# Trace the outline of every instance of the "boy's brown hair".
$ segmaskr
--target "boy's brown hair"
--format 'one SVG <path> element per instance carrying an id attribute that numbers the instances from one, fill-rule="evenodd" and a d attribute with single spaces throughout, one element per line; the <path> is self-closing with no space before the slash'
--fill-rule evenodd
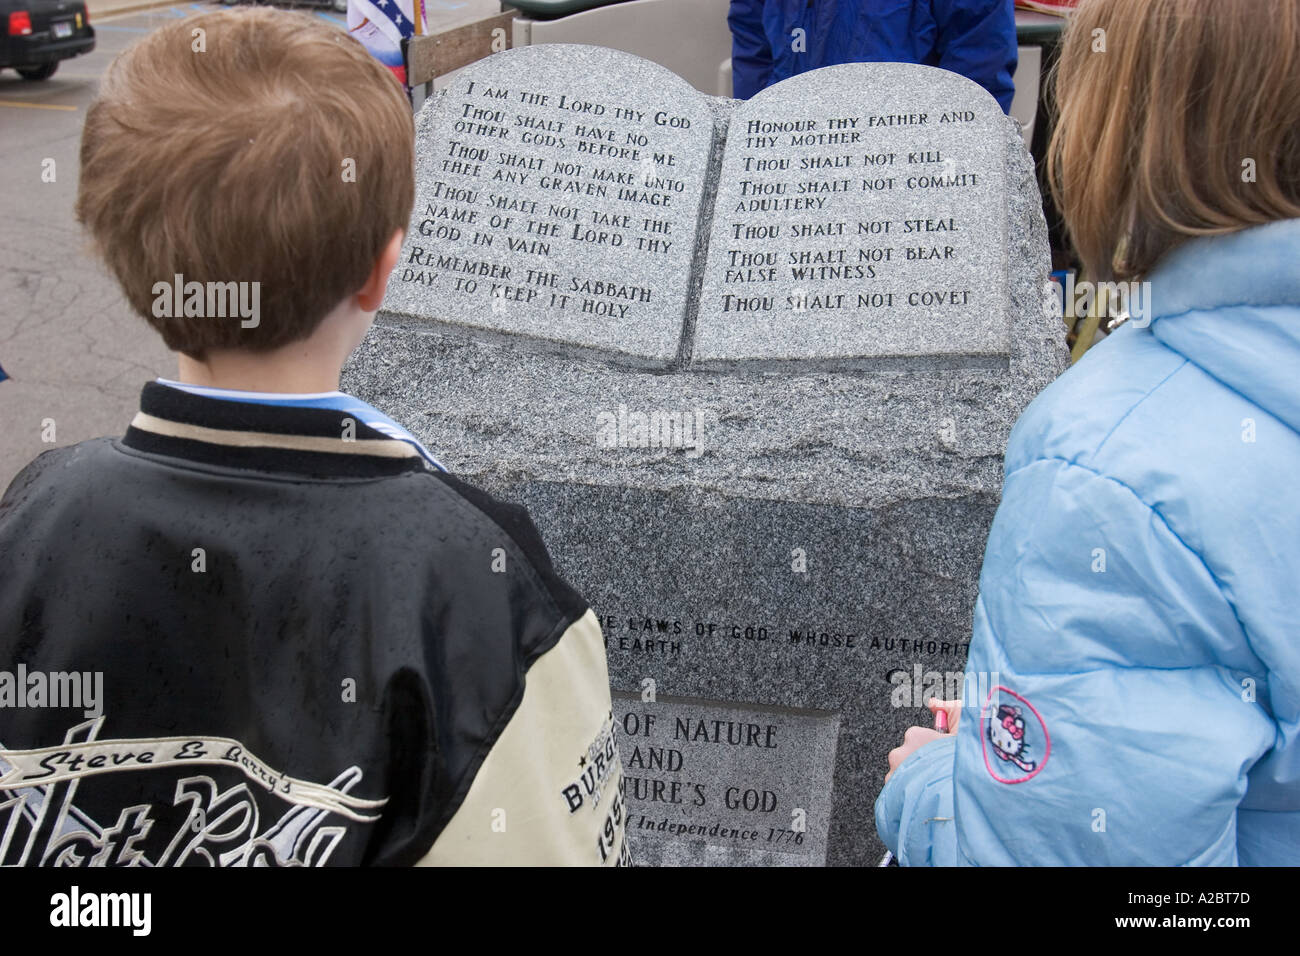
<path id="1" fill-rule="evenodd" d="M 1084 0 L 1073 14 L 1064 36 L 1056 76 L 1059 117 L 1048 151 L 1049 180 L 1078 253 L 1092 278 L 1128 280 L 1148 273 L 1164 254 L 1191 237 L 1227 233 L 1270 221 L 1300 217 L 1300 0 Z"/>
<path id="2" fill-rule="evenodd" d="M 111 63 L 85 121 L 76 212 L 134 308 L 159 331 L 168 347 L 200 359 L 208 349 L 269 350 L 308 336 L 337 304 L 362 287 L 395 230 L 407 227 L 414 196 L 413 120 L 397 80 L 346 33 L 304 14 L 254 8 L 210 13 L 168 23 L 125 51 Z M 260 322 L 246 329 L 238 318 L 154 316 L 155 283 L 171 283 L 178 273 L 185 282 L 258 282 Z"/>

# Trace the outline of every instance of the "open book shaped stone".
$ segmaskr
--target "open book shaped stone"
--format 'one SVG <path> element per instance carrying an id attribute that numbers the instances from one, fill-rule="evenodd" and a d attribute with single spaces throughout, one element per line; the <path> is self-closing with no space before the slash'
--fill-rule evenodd
<path id="1" fill-rule="evenodd" d="M 468 67 L 420 112 L 417 123 L 418 193 L 410 229 L 383 311 L 491 334 L 523 336 L 550 348 L 604 353 L 616 361 L 658 367 L 803 362 L 848 367 L 1007 366 L 1010 336 L 1006 173 L 1009 124 L 993 97 L 973 82 L 947 71 L 907 64 L 847 64 L 787 79 L 745 102 L 705 96 L 659 65 L 604 48 L 551 45 L 504 51 Z"/>

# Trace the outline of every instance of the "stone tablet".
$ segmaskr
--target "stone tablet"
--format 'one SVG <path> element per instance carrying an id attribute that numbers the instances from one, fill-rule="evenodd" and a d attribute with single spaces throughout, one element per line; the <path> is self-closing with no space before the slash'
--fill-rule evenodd
<path id="1" fill-rule="evenodd" d="M 962 364 L 1007 363 L 1009 320 L 1002 128 L 1007 121 L 995 99 L 979 86 L 953 73 L 900 63 L 885 71 L 872 64 L 845 64 L 797 76 L 768 89 L 739 106 L 731 116 L 711 234 L 694 355 L 702 366 L 742 360 L 816 360 L 881 367 L 916 357 L 947 357 Z M 933 366 L 935 361 L 902 362 L 912 367 Z"/>
<path id="2" fill-rule="evenodd" d="M 525 336 L 566 349 L 595 349 L 642 364 L 665 364 L 677 358 L 685 315 L 703 185 L 713 145 L 713 121 L 705 98 L 667 69 L 623 53 L 599 48 L 551 45 L 503 51 L 462 70 L 452 84 L 425 105 L 416 121 L 417 196 L 408 234 L 384 304 L 385 312 L 415 319 L 430 318 L 477 331 Z"/>

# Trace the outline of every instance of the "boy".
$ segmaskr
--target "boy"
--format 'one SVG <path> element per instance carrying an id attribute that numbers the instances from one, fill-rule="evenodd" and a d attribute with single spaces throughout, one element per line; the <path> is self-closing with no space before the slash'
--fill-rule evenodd
<path id="1" fill-rule="evenodd" d="M 0 864 L 281 865 L 459 863 L 612 864 L 624 860 L 622 783 L 601 632 L 586 603 L 557 576 L 527 514 L 451 477 L 405 429 L 337 389 L 341 365 L 367 331 L 397 257 L 413 200 L 413 121 L 399 85 L 357 42 L 317 19 L 260 8 L 206 14 L 164 25 L 111 65 L 85 123 L 77 210 L 131 303 L 179 354 L 179 381 L 146 384 L 140 411 L 121 440 L 99 439 L 45 453 L 17 477 L 0 504 L 0 669 L 0 725 Z"/>

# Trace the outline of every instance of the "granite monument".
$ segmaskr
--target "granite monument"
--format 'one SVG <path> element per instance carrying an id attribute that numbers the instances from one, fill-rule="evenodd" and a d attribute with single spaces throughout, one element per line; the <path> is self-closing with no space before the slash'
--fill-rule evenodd
<path id="1" fill-rule="evenodd" d="M 1000 489 L 1003 446 L 1020 411 L 1066 364 L 1060 320 L 1047 304 L 1048 241 L 1032 164 L 1014 123 L 978 85 L 939 69 L 899 64 L 844 64 L 793 77 L 744 102 L 703 96 L 660 66 L 608 49 L 555 45 L 503 51 L 467 68 L 417 116 L 418 197 L 404 249 L 376 324 L 345 372 L 344 387 L 402 421 L 461 477 L 528 507 L 561 571 L 590 601 L 604 629 L 626 777 L 629 839 L 639 864 L 875 865 L 881 854 L 872 811 L 887 756 L 935 689 L 959 693 L 983 548 Z"/>

